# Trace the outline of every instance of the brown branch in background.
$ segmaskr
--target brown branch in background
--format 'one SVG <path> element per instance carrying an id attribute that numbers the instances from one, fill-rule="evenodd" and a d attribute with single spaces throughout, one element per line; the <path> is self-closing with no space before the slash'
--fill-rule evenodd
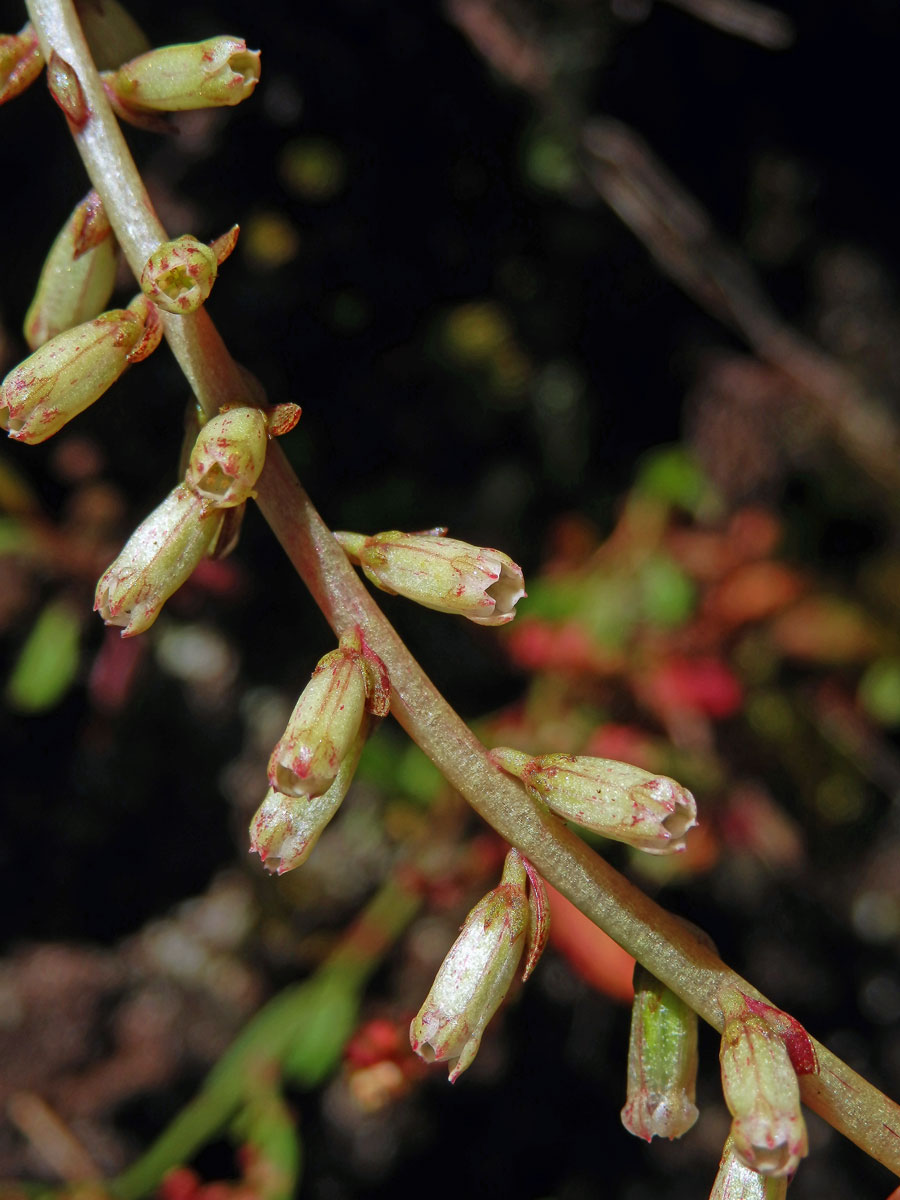
<path id="1" fill-rule="evenodd" d="M 748 40 L 768 49 L 779 50 L 787 48 L 794 41 L 794 29 L 789 19 L 778 10 L 746 0 L 665 0 L 673 7 L 680 8 L 721 31 Z"/>
<path id="2" fill-rule="evenodd" d="M 551 65 L 527 13 L 485 0 L 447 0 L 447 16 L 469 39 L 477 51 L 503 76 L 532 94 L 563 134 L 565 143 L 580 146 L 583 178 L 649 250 L 663 272 L 702 307 L 746 340 L 761 359 L 777 369 L 807 402 L 811 415 L 854 462 L 884 490 L 890 509 L 896 513 L 900 487 L 900 428 L 882 400 L 867 393 L 849 371 L 781 318 L 747 260 L 719 236 L 705 210 L 668 171 L 636 132 L 615 119 L 596 117 L 582 121 L 553 90 Z M 770 40 L 754 39 L 774 49 L 787 44 L 790 27 L 774 10 L 728 0 L 669 0 L 723 29 L 749 36 L 748 29 L 767 30 Z M 528 60 L 529 70 L 514 69 L 519 62 Z"/>

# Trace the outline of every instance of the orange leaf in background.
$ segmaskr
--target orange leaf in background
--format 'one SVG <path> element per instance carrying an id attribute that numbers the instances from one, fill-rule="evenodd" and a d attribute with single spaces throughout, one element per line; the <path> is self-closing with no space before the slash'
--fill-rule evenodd
<path id="1" fill-rule="evenodd" d="M 832 596 L 819 596 L 801 601 L 780 615 L 773 624 L 772 631 L 776 643 L 785 654 L 808 661 L 835 664 L 865 660 L 878 651 L 881 635 L 862 609 L 840 598 Z"/>
<path id="2" fill-rule="evenodd" d="M 621 1003 L 630 1004 L 633 997 L 632 983 L 634 960 L 631 956 L 551 885 L 547 884 L 551 907 L 551 942 L 566 959 L 578 975 L 593 987 Z"/>
<path id="3" fill-rule="evenodd" d="M 705 606 L 707 613 L 730 626 L 735 626 L 765 619 L 796 600 L 804 589 L 804 581 L 798 573 L 780 563 L 768 560 L 743 564 L 735 569 L 709 593 Z"/>

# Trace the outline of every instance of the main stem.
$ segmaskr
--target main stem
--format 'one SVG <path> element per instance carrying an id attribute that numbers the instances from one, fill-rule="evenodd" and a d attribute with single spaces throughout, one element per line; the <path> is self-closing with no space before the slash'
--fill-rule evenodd
<path id="1" fill-rule="evenodd" d="M 492 763 L 484 747 L 431 683 L 373 600 L 307 496 L 277 444 L 270 444 L 258 491 L 260 509 L 336 634 L 358 627 L 390 672 L 393 715 L 479 814 L 532 861 L 539 871 L 584 913 L 721 1032 L 723 1019 L 718 999 L 722 987 L 734 987 L 758 997 L 761 993 L 727 966 L 672 915 L 654 903 Z M 26 0 L 46 57 L 52 48 L 77 72 L 92 115 L 73 137 L 133 271 L 139 276 L 148 256 L 167 235 L 157 217 L 105 96 L 70 0 Z M 900 1107 L 817 1042 L 820 1071 L 800 1078 L 802 1097 L 809 1107 L 900 1177 Z M 209 414 L 246 393 L 246 383 L 204 310 L 189 316 L 164 318 L 166 336 L 200 403 Z"/>

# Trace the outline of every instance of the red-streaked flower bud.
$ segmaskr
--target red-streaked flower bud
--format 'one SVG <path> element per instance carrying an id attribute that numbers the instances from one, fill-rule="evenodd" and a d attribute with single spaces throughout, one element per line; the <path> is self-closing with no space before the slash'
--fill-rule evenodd
<path id="1" fill-rule="evenodd" d="M 411 1024 L 410 1037 L 412 1049 L 427 1062 L 448 1063 L 451 1083 L 470 1066 L 476 1055 L 485 1029 L 510 988 L 525 946 L 530 920 L 527 880 L 523 857 L 513 849 L 507 856 L 500 885 L 487 894 L 468 914 L 459 936 L 443 962 L 423 1006 Z"/>
<path id="2" fill-rule="evenodd" d="M 747 1166 L 736 1153 L 733 1139 L 730 1134 L 725 1145 L 717 1176 L 708 1200 L 786 1200 L 788 1181 L 785 1177 L 776 1177 L 763 1175 Z"/>
<path id="3" fill-rule="evenodd" d="M 186 484 L 207 502 L 220 508 L 233 507 L 255 496 L 254 488 L 264 465 L 268 437 L 266 415 L 259 408 L 239 407 L 223 412 L 209 420 L 200 431 L 191 454 L 185 477 Z"/>
<path id="4" fill-rule="evenodd" d="M 93 190 L 75 208 L 55 240 L 44 263 L 35 294 L 24 321 L 24 334 L 29 346 L 34 350 L 61 332 L 88 321 L 101 313 L 113 290 L 116 271 L 116 242 L 99 197 Z"/>
<path id="5" fill-rule="evenodd" d="M 459 614 L 482 625 L 503 625 L 514 619 L 516 602 L 525 595 L 522 571 L 506 554 L 491 548 L 480 548 L 444 536 L 446 530 L 437 530 L 424 534 L 408 534 L 396 530 L 369 536 L 339 531 L 334 535 L 350 558 L 359 564 L 370 581 L 388 593 L 401 595 L 436 611 Z"/>
<path id="6" fill-rule="evenodd" d="M 42 70 L 44 63 L 36 32 L 29 22 L 17 35 L 0 35 L 0 104 L 12 99 L 23 91 L 35 80 Z"/>
<path id="7" fill-rule="evenodd" d="M 144 293 L 162 310 L 177 315 L 193 312 L 200 308 L 209 296 L 217 276 L 218 262 L 214 250 L 191 235 L 184 235 L 176 239 L 160 244 L 147 261 L 141 274 L 140 285 Z"/>
<path id="8" fill-rule="evenodd" d="M 155 311 L 141 295 L 128 309 L 116 309 L 59 334 L 43 345 L 8 374 L 0 387 L 0 428 L 6 428 L 12 438 L 31 444 L 42 442 L 94 402 L 118 379 L 130 362 L 138 361 L 158 345 L 161 330 Z"/>
<path id="9" fill-rule="evenodd" d="M 801 1111 L 797 1076 L 785 1043 L 776 1031 L 748 1005 L 744 996 L 736 989 L 728 989 L 719 997 L 725 1021 L 721 1043 L 720 1058 L 724 1096 L 733 1118 L 732 1131 L 735 1153 L 746 1165 L 763 1174 L 779 1177 L 792 1175 L 808 1150 L 806 1127 Z"/>
<path id="10" fill-rule="evenodd" d="M 97 586 L 94 607 L 106 623 L 123 627 L 122 636 L 132 636 L 149 628 L 156 619 L 164 603 L 186 580 L 198 564 L 213 548 L 222 523 L 222 513 L 208 507 L 188 488 L 180 484 L 136 529 L 119 555 L 102 576 Z"/>
<path id="11" fill-rule="evenodd" d="M 367 734 L 364 722 L 357 736 L 355 744 L 343 760 L 334 780 L 325 792 L 315 797 L 286 795 L 271 787 L 250 824 L 251 852 L 256 852 L 269 872 L 281 875 L 306 862 L 327 825 L 336 814 L 350 787 Z"/>
<path id="12" fill-rule="evenodd" d="M 604 836 L 630 845 L 649 853 L 661 854 L 682 851 L 685 847 L 685 834 L 697 824 L 694 796 L 674 780 L 626 763 L 594 757 L 551 754 L 535 757 L 507 748 L 491 750 L 491 756 L 502 769 L 520 778 L 528 792 L 564 818 Z"/>
<path id="13" fill-rule="evenodd" d="M 259 51 L 248 51 L 245 40 L 225 34 L 202 42 L 172 45 L 152 49 L 102 77 L 112 99 L 125 110 L 167 112 L 236 105 L 249 96 L 255 88 L 260 76 Z"/>
<path id="14" fill-rule="evenodd" d="M 339 648 L 321 659 L 299 699 L 284 733 L 272 752 L 268 770 L 269 783 L 275 789 L 290 796 L 318 797 L 328 790 L 356 741 L 366 710 L 382 717 L 387 713 L 389 690 L 377 668 L 381 663 L 362 644 L 358 634 L 341 637 Z"/>
<path id="15" fill-rule="evenodd" d="M 623 1124 L 631 1133 L 648 1141 L 657 1136 L 671 1138 L 680 1137 L 692 1127 L 698 1116 L 695 1097 L 698 1058 L 697 1045 L 698 1018 L 696 1012 L 642 966 L 636 963 L 634 974 L 634 993 L 627 1074 L 627 1098 L 621 1114 Z"/>

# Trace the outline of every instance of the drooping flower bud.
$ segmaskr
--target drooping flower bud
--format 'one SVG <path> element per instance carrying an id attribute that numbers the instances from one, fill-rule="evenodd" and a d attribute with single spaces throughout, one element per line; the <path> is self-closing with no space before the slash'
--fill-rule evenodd
<path id="1" fill-rule="evenodd" d="M 311 798 L 306 795 L 287 795 L 271 788 L 250 823 L 251 851 L 258 853 L 268 872 L 281 875 L 306 862 L 327 825 L 336 814 L 350 787 L 365 740 L 366 731 L 364 722 L 350 751 L 341 763 L 336 777 L 325 792 Z"/>
<path id="2" fill-rule="evenodd" d="M 698 1018 L 696 1012 L 642 966 L 636 963 L 634 974 L 634 989 L 627 1075 L 627 1098 L 621 1114 L 623 1124 L 631 1133 L 648 1141 L 657 1136 L 672 1138 L 680 1137 L 692 1127 L 698 1116 L 695 1097 L 698 1058 L 697 1045 Z"/>
<path id="3" fill-rule="evenodd" d="M 259 79 L 260 71 L 259 51 L 248 51 L 245 40 L 224 34 L 201 42 L 159 47 L 137 57 L 115 71 L 104 74 L 103 81 L 110 98 L 125 111 L 171 112 L 236 105 L 252 93 Z"/>
<path id="4" fill-rule="evenodd" d="M 604 836 L 630 845 L 649 853 L 663 854 L 681 851 L 685 848 L 685 834 L 696 825 L 696 803 L 691 793 L 669 777 L 657 775 L 630 764 L 594 757 L 551 754 L 535 757 L 507 748 L 496 748 L 490 756 L 504 770 L 520 778 L 528 792 L 564 818 Z"/>
<path id="5" fill-rule="evenodd" d="M 366 711 L 382 717 L 388 711 L 389 689 L 384 682 L 384 668 L 355 633 L 341 638 L 339 648 L 321 659 L 296 705 L 283 735 L 273 750 L 268 767 L 269 784 L 275 789 L 290 796 L 318 797 L 328 790 L 355 742 Z"/>
<path id="6" fill-rule="evenodd" d="M 459 614 L 482 625 L 503 625 L 514 619 L 516 602 L 526 595 L 521 568 L 502 552 L 489 548 L 480 548 L 446 537 L 443 528 L 423 534 L 408 534 L 396 530 L 369 536 L 339 531 L 334 535 L 350 558 L 359 564 L 370 581 L 385 592 L 401 595 L 436 611 Z"/>
<path id="7" fill-rule="evenodd" d="M 136 529 L 119 555 L 102 576 L 96 588 L 94 608 L 106 623 L 123 627 L 122 636 L 132 636 L 149 628 L 156 619 L 164 603 L 186 580 L 198 564 L 212 550 L 222 522 L 222 513 L 208 507 L 188 488 L 180 484 Z"/>
<path id="8" fill-rule="evenodd" d="M 44 63 L 36 32 L 29 22 L 18 34 L 0 35 L 0 104 L 12 99 L 23 91 L 35 80 L 42 70 Z"/>
<path id="9" fill-rule="evenodd" d="M 116 271 L 116 242 L 99 197 L 93 190 L 75 208 L 55 240 L 44 263 L 35 294 L 24 321 L 24 334 L 29 346 L 34 350 L 61 332 L 88 321 L 100 314 L 113 291 Z"/>
<path id="10" fill-rule="evenodd" d="M 530 912 L 525 861 L 518 851 L 512 849 L 507 856 L 500 885 L 487 894 L 468 914 L 459 936 L 443 962 L 426 1000 L 410 1026 L 410 1041 L 413 1050 L 427 1062 L 448 1063 L 451 1083 L 470 1066 L 476 1055 L 485 1029 L 509 990 L 524 949 L 530 924 Z"/>
<path id="11" fill-rule="evenodd" d="M 159 342 L 161 331 L 158 315 L 142 295 L 126 309 L 113 310 L 53 337 L 8 374 L 0 387 L 0 428 L 7 429 L 10 437 L 31 444 L 42 442 L 98 399 L 118 378 L 129 364 L 147 356 Z"/>
<path id="12" fill-rule="evenodd" d="M 747 1166 L 735 1152 L 733 1137 L 729 1135 L 724 1148 L 718 1171 L 709 1200 L 786 1200 L 788 1178 L 763 1175 Z"/>
<path id="13" fill-rule="evenodd" d="M 736 989 L 726 989 L 719 998 L 725 1020 L 720 1051 L 720 1061 L 725 1099 L 733 1118 L 732 1132 L 735 1153 L 748 1166 L 762 1174 L 778 1177 L 792 1175 L 808 1150 L 806 1127 L 801 1111 L 797 1075 L 787 1048 L 782 1038 Z"/>
<path id="14" fill-rule="evenodd" d="M 184 235 L 176 239 L 160 244 L 147 261 L 141 274 L 140 285 L 144 293 L 160 308 L 167 312 L 177 315 L 193 312 L 200 308 L 209 296 L 217 276 L 218 262 L 214 250 L 191 235 Z"/>
<path id="15" fill-rule="evenodd" d="M 186 484 L 206 501 L 220 508 L 233 507 L 255 496 L 254 488 L 264 465 L 268 437 L 266 416 L 259 408 L 237 407 L 223 412 L 209 420 L 199 432 L 191 454 L 185 477 Z"/>

